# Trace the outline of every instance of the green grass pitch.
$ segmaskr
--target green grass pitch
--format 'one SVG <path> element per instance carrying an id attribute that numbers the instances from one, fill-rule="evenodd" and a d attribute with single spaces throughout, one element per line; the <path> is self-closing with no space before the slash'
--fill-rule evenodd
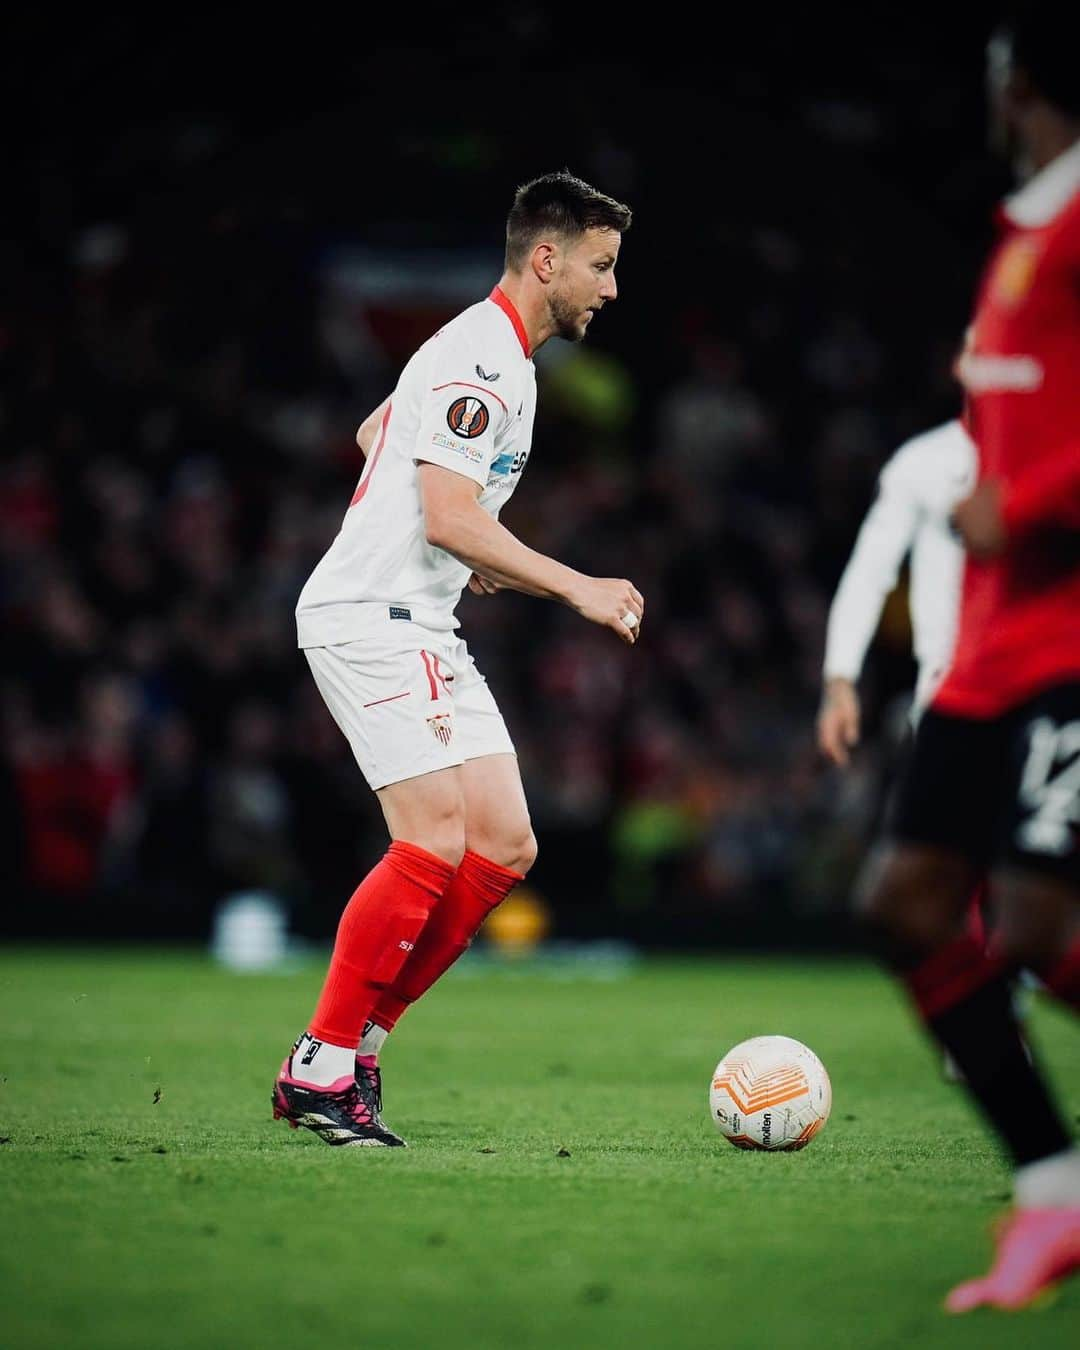
<path id="1" fill-rule="evenodd" d="M 323 967 L 314 960 L 285 975 L 235 975 L 191 952 L 11 949 L 0 958 L 2 1225 L 0 1343 L 6 1348 L 333 1347 L 616 1350 L 799 1350 L 1080 1345 L 1080 1280 L 1039 1311 L 950 1318 L 940 1310 L 948 1286 L 986 1266 L 989 1224 L 1009 1192 L 1002 1159 L 887 980 L 860 962 L 746 959 L 644 962 L 618 980 L 556 979 L 544 971 L 457 970 L 405 1019 L 383 1055 L 388 1122 L 409 1137 L 409 1151 L 333 1150 L 270 1119 L 269 1092 L 279 1060 L 312 1009 Z M 705 1098 L 713 1064 L 737 1040 L 772 1031 L 796 1036 L 821 1054 L 834 1082 L 833 1118 L 809 1148 L 800 1154 L 746 1154 L 727 1146 L 710 1124 Z M 1073 1119 L 1080 1110 L 1080 1037 L 1067 1016 L 1037 1001 L 1032 1028 Z"/>

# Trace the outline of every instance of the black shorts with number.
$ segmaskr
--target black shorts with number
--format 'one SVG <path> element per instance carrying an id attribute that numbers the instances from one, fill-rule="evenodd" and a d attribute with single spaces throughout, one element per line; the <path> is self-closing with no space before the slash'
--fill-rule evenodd
<path id="1" fill-rule="evenodd" d="M 923 714 L 890 813 L 886 832 L 897 841 L 933 845 L 964 854 L 983 869 L 1002 864 L 1047 874 L 1080 886 L 1080 681 L 1054 686 L 994 719 L 975 719 L 929 710 Z"/>

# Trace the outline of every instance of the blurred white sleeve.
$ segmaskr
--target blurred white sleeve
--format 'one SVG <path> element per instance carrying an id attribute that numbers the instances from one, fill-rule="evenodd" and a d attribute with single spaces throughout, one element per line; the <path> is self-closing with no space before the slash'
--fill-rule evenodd
<path id="1" fill-rule="evenodd" d="M 919 503 L 895 459 L 884 467 L 879 479 L 878 494 L 859 531 L 854 549 L 839 583 L 828 616 L 823 678 L 841 677 L 856 683 L 868 648 L 879 622 L 885 599 L 895 586 L 901 563 L 912 545 L 919 517 Z"/>

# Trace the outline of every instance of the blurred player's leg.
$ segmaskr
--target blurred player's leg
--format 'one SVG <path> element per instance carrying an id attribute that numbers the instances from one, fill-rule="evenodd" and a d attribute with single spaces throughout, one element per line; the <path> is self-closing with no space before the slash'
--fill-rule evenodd
<path id="1" fill-rule="evenodd" d="M 410 1004 L 422 996 L 466 950 L 485 918 L 525 876 L 537 852 L 515 754 L 497 754 L 469 760 L 461 768 L 465 799 L 465 856 L 394 983 L 381 995 L 359 1048 L 361 1057 L 376 1056 L 384 1039 Z"/>
<path id="2" fill-rule="evenodd" d="M 960 1285 L 950 1294 L 947 1306 L 958 1313 L 985 1304 L 1002 1307 L 1022 1307 L 1054 1281 L 1080 1267 L 1080 1150 L 1065 1138 L 1057 1151 L 1019 1166 L 1015 1178 L 1015 1212 L 999 1234 L 994 1265 L 985 1277 Z M 1009 870 L 995 878 L 995 888 L 1000 897 L 1000 921 L 995 930 L 994 945 L 1008 963 L 1022 965 L 1041 973 L 1044 988 L 1074 1010 L 1080 1012 L 1080 893 L 1059 879 Z"/>
<path id="3" fill-rule="evenodd" d="M 984 913 L 984 907 L 987 893 L 985 883 L 980 881 L 976 887 L 969 902 L 966 914 L 966 931 L 973 941 L 985 950 L 987 942 L 987 934 Z M 943 1052 L 943 1070 L 945 1078 L 952 1082 L 963 1082 L 963 1075 L 948 1049 Z"/>
<path id="4" fill-rule="evenodd" d="M 1014 1016 L 1007 964 L 999 957 L 993 957 L 964 929 L 964 913 L 978 874 L 963 857 L 940 849 L 899 844 L 882 851 L 865 874 L 861 889 L 864 911 L 878 933 L 885 958 L 906 987 L 923 1022 L 956 1063 L 970 1091 L 1007 1144 L 1018 1165 L 1044 1158 L 1069 1146 L 1069 1137 L 1042 1081 L 1029 1059 Z M 1024 1113 L 1014 1111 L 1016 1099 L 1026 1102 Z"/>
<path id="5" fill-rule="evenodd" d="M 1019 1308 L 1080 1264 L 1080 1157 L 1037 1069 L 1030 1060 L 1015 1019 L 1004 953 L 993 957 L 962 926 L 969 881 L 965 860 L 938 850 L 900 846 L 884 853 L 868 886 L 867 905 L 882 925 L 894 970 L 903 979 L 924 1022 L 959 1067 L 965 1085 L 1009 1149 L 1015 1162 L 1015 1210 L 999 1236 L 996 1263 L 987 1277 L 960 1286 L 949 1295 L 946 1307 L 957 1313 L 985 1304 Z M 897 909 L 916 896 L 921 897 L 915 922 L 904 922 Z M 942 918 L 935 942 L 934 912 Z M 953 912 L 953 936 L 944 917 Z"/>
<path id="6" fill-rule="evenodd" d="M 1038 1067 L 1029 1059 L 1015 1016 L 1009 980 L 1019 965 L 1034 969 L 1068 995 L 1075 977 L 1077 836 L 1071 824 L 1080 804 L 1032 789 L 1030 724 L 1046 710 L 1038 703 L 1019 717 L 979 720 L 928 713 L 920 726 L 913 759 L 900 791 L 894 829 L 898 841 L 882 849 L 864 874 L 860 894 L 863 910 L 881 936 L 888 961 L 906 985 L 926 1026 L 953 1058 L 978 1106 L 1008 1147 L 1016 1167 L 1016 1209 L 1000 1236 L 997 1262 L 988 1276 L 955 1289 L 947 1305 L 957 1312 L 985 1303 L 1019 1307 L 1080 1263 L 1080 1159 Z M 964 927 L 964 908 L 991 852 L 1001 857 L 989 878 L 996 911 L 989 950 Z"/>
<path id="7" fill-rule="evenodd" d="M 1044 990 L 1075 1012 L 1080 1012 L 1080 888 L 1056 877 L 1030 875 L 1011 870 L 1002 873 L 998 884 L 1002 892 L 1002 917 L 999 940 L 1001 946 L 1017 961 L 1035 972 Z"/>
<path id="8" fill-rule="evenodd" d="M 989 907 L 989 886 L 983 879 L 977 885 L 968 906 L 966 917 L 966 930 L 972 940 L 987 950 L 992 940 Z M 1023 971 L 1013 982 L 1013 1010 L 1024 1039 L 1026 1053 L 1029 1061 L 1032 1057 L 1024 1031 L 1030 986 L 1039 982 L 1027 971 Z M 946 1080 L 952 1082 L 963 1082 L 963 1075 L 950 1053 L 946 1049 L 943 1053 L 943 1070 Z"/>
<path id="9" fill-rule="evenodd" d="M 966 928 L 973 941 L 985 949 L 988 943 L 988 932 L 986 914 L 986 908 L 988 901 L 988 888 L 985 880 L 981 880 L 976 886 L 968 905 L 966 917 Z"/>

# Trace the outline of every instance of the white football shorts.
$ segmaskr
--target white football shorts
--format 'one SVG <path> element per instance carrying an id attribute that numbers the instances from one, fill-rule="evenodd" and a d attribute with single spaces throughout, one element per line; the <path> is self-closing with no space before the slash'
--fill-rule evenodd
<path id="1" fill-rule="evenodd" d="M 438 632 L 408 622 L 389 621 L 363 640 L 304 650 L 318 688 L 330 712 L 347 739 L 360 768 L 372 790 L 488 755 L 516 752 L 514 746 L 487 682 L 477 669 L 464 641 L 452 631 Z"/>

